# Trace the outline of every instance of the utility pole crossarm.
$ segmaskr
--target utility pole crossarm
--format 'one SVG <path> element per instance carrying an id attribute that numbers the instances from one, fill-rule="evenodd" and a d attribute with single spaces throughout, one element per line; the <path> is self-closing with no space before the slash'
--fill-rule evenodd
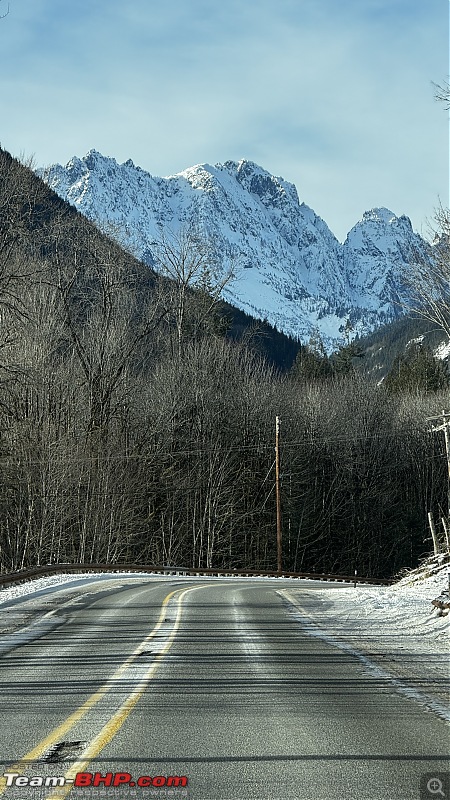
<path id="1" fill-rule="evenodd" d="M 432 433 L 436 432 L 445 431 L 445 430 L 447 427 L 447 423 L 444 425 L 438 426 L 434 426 L 429 429 L 429 432 L 433 432 Z"/>

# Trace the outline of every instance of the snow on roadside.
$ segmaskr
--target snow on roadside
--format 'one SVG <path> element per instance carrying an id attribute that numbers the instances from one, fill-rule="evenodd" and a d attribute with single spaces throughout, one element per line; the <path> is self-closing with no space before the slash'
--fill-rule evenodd
<path id="1" fill-rule="evenodd" d="M 30 595 L 31 596 L 64 584 L 68 586 L 73 583 L 77 584 L 98 580 L 110 579 L 114 577 L 136 577 L 148 576 L 148 573 L 64 573 L 62 574 L 55 574 L 31 580 L 2 589 L 0 589 L 0 606 L 12 600 Z"/>
<path id="2" fill-rule="evenodd" d="M 417 700 L 443 718 L 450 721 L 449 693 L 450 615 L 440 616 L 430 602 L 447 589 L 450 564 L 438 560 L 429 560 L 422 568 L 409 573 L 397 583 L 388 587 L 344 584 L 335 585 L 328 583 L 313 588 L 308 581 L 293 581 L 288 589 L 280 587 L 279 593 L 288 604 L 294 617 L 306 632 L 355 655 L 370 673 L 389 680 L 397 690 Z M 144 573 L 96 573 L 74 574 L 69 573 L 44 577 L 0 590 L 0 636 L 34 622 L 37 609 L 34 600 L 39 597 L 39 616 L 55 606 L 56 599 L 48 600 L 56 587 L 64 593 L 89 591 L 92 582 L 109 581 L 115 578 L 173 580 L 173 576 Z M 247 579 L 267 582 L 267 578 Z M 306 597 L 308 610 L 303 609 Z"/>
<path id="3" fill-rule="evenodd" d="M 294 617 L 310 635 L 318 637 L 357 656 L 371 674 L 388 679 L 397 690 L 417 700 L 444 719 L 450 721 L 449 688 L 449 615 L 443 616 L 430 603 L 448 587 L 448 564 L 435 565 L 431 568 L 413 571 L 396 584 L 388 587 L 362 586 L 343 586 L 309 594 L 307 610 L 303 607 L 306 587 L 300 593 L 297 589 L 282 590 L 278 593 L 287 601 Z"/>
<path id="4" fill-rule="evenodd" d="M 9 650 L 14 640 L 17 645 L 37 638 L 48 628 L 60 624 L 59 616 L 51 616 L 57 611 L 62 599 L 89 592 L 93 582 L 109 581 L 113 578 L 135 577 L 142 580 L 143 573 L 86 573 L 80 574 L 69 573 L 65 574 L 56 574 L 35 579 L 11 586 L 0 590 L 0 654 Z M 55 597 L 55 589 L 60 590 Z"/>
<path id="5" fill-rule="evenodd" d="M 190 576 L 143 572 L 125 572 L 79 573 L 61 573 L 34 579 L 18 584 L 0 590 L 0 637 L 28 626 L 34 638 L 38 629 L 35 624 L 47 612 L 58 609 L 62 599 L 92 592 L 95 583 L 109 584 L 113 581 L 126 579 L 128 583 L 135 581 L 150 580 L 172 582 L 180 579 L 184 582 L 198 582 L 198 576 Z M 265 582 L 278 579 L 263 577 L 255 577 L 250 580 Z M 210 576 L 208 581 L 222 581 L 227 579 Z M 233 581 L 237 578 L 231 577 L 227 580 Z M 2 644 L 0 640 L 0 654 L 2 651 Z M 57 625 L 57 617 L 53 622 Z"/>

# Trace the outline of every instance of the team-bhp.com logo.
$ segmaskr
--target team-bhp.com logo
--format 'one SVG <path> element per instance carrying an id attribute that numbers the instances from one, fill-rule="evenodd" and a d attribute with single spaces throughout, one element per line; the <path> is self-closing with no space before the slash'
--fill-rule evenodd
<path id="1" fill-rule="evenodd" d="M 41 787 L 56 787 L 68 785 L 75 787 L 116 787 L 163 788 L 179 788 L 188 786 L 188 778 L 184 776 L 152 776 L 144 775 L 134 779 L 129 772 L 120 772 L 116 773 L 108 772 L 104 774 L 98 773 L 80 772 L 72 779 L 68 779 L 62 776 L 41 776 L 37 775 L 30 777 L 14 772 L 3 773 L 7 787 Z"/>

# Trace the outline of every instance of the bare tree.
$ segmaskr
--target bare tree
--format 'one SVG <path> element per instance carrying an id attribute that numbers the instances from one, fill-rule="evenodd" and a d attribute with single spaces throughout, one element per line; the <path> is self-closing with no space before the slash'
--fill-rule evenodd
<path id="1" fill-rule="evenodd" d="M 450 110 L 450 83 L 444 82 L 442 86 L 433 82 L 433 85 L 435 89 L 435 99 L 439 101 L 439 102 L 443 102 L 446 110 Z"/>
<path id="2" fill-rule="evenodd" d="M 1 180 L 0 203 L 0 308 L 2 312 L 6 310 L 18 318 L 27 312 L 24 302 L 24 287 L 44 268 L 35 257 L 34 249 L 39 246 L 44 214 L 43 203 L 48 192 L 44 184 L 38 181 L 32 171 L 31 162 L 23 165 L 6 152 L 0 149 L 0 170 Z"/>
<path id="3" fill-rule="evenodd" d="M 200 312 L 199 323 L 210 314 L 217 303 L 224 288 L 236 276 L 232 265 L 219 264 L 218 257 L 212 241 L 206 238 L 195 227 L 191 228 L 184 227 L 177 232 L 163 230 L 158 240 L 153 243 L 153 255 L 160 273 L 171 280 L 169 294 L 174 314 L 177 337 L 177 354 L 181 357 L 188 299 L 190 290 L 197 289 L 206 300 Z"/>
<path id="4" fill-rule="evenodd" d="M 409 266 L 404 275 L 408 296 L 404 303 L 405 308 L 412 313 L 437 325 L 450 340 L 450 210 L 441 203 L 435 213 L 430 232 L 432 243 L 430 258 L 425 261 L 422 254 L 416 252 L 411 259 Z M 444 81 L 443 85 L 433 84 L 435 91 L 435 99 L 443 103 L 446 110 L 450 110 L 450 83 Z"/>
<path id="5" fill-rule="evenodd" d="M 57 275 L 56 284 L 61 301 L 67 338 L 76 356 L 88 391 L 89 431 L 106 435 L 113 410 L 113 402 L 119 388 L 125 382 L 128 371 L 139 348 L 158 326 L 165 313 L 154 301 L 149 292 L 140 291 L 139 283 L 146 269 L 135 262 L 133 267 L 128 256 L 94 229 L 90 230 L 88 223 L 76 221 L 74 236 L 83 237 L 88 246 L 72 252 L 69 264 L 65 253 L 57 254 Z M 56 236 L 67 237 L 68 231 L 63 227 Z"/>
<path id="6" fill-rule="evenodd" d="M 408 295 L 404 301 L 404 307 L 412 314 L 429 321 L 442 330 L 450 340 L 450 211 L 441 205 L 435 213 L 435 224 L 432 232 L 433 242 L 429 258 L 426 262 L 421 255 L 416 253 L 411 260 L 404 275 L 404 279 Z"/>

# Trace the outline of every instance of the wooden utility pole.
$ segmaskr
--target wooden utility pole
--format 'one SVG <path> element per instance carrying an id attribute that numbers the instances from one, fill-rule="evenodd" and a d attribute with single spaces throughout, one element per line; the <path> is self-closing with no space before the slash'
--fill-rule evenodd
<path id="1" fill-rule="evenodd" d="M 445 439 L 446 454 L 448 470 L 447 493 L 447 520 L 442 516 L 442 521 L 447 549 L 450 553 L 449 546 L 450 503 L 450 434 L 449 430 L 450 422 L 450 413 L 442 410 L 442 425 L 431 427 L 431 432 L 438 432 L 443 431 Z M 428 517 L 433 540 L 435 555 L 439 552 L 440 548 L 436 533 L 434 523 L 430 512 Z M 432 417 L 430 421 L 440 420 L 441 417 Z"/>
<path id="2" fill-rule="evenodd" d="M 447 504 L 447 519 L 450 519 L 450 440 L 449 431 L 450 415 L 443 410 L 442 412 L 443 418 L 443 427 L 445 439 L 446 452 L 448 468 L 448 481 Z"/>
<path id="3" fill-rule="evenodd" d="M 281 517 L 280 486 L 280 454 L 279 450 L 280 430 L 280 420 L 278 416 L 276 418 L 275 461 L 276 507 L 276 519 L 277 541 L 277 570 L 279 575 L 281 575 L 282 569 L 282 540 Z"/>
<path id="4" fill-rule="evenodd" d="M 450 554 L 450 537 L 448 521 L 443 516 L 441 519 L 444 531 L 447 549 L 447 550 Z M 449 574 L 449 579 L 450 577 L 450 572 Z"/>
<path id="5" fill-rule="evenodd" d="M 434 555 L 438 555 L 440 551 L 439 542 L 437 535 L 433 517 L 432 513 L 428 511 L 428 518 L 430 529 L 432 535 Z"/>
<path id="6" fill-rule="evenodd" d="M 447 506 L 447 519 L 450 519 L 450 435 L 449 431 L 450 421 L 450 413 L 443 410 L 442 413 L 442 425 L 438 426 L 434 426 L 431 430 L 434 432 L 442 431 L 444 432 L 448 472 Z M 437 420 L 441 417 L 429 418 L 432 420 Z"/>

